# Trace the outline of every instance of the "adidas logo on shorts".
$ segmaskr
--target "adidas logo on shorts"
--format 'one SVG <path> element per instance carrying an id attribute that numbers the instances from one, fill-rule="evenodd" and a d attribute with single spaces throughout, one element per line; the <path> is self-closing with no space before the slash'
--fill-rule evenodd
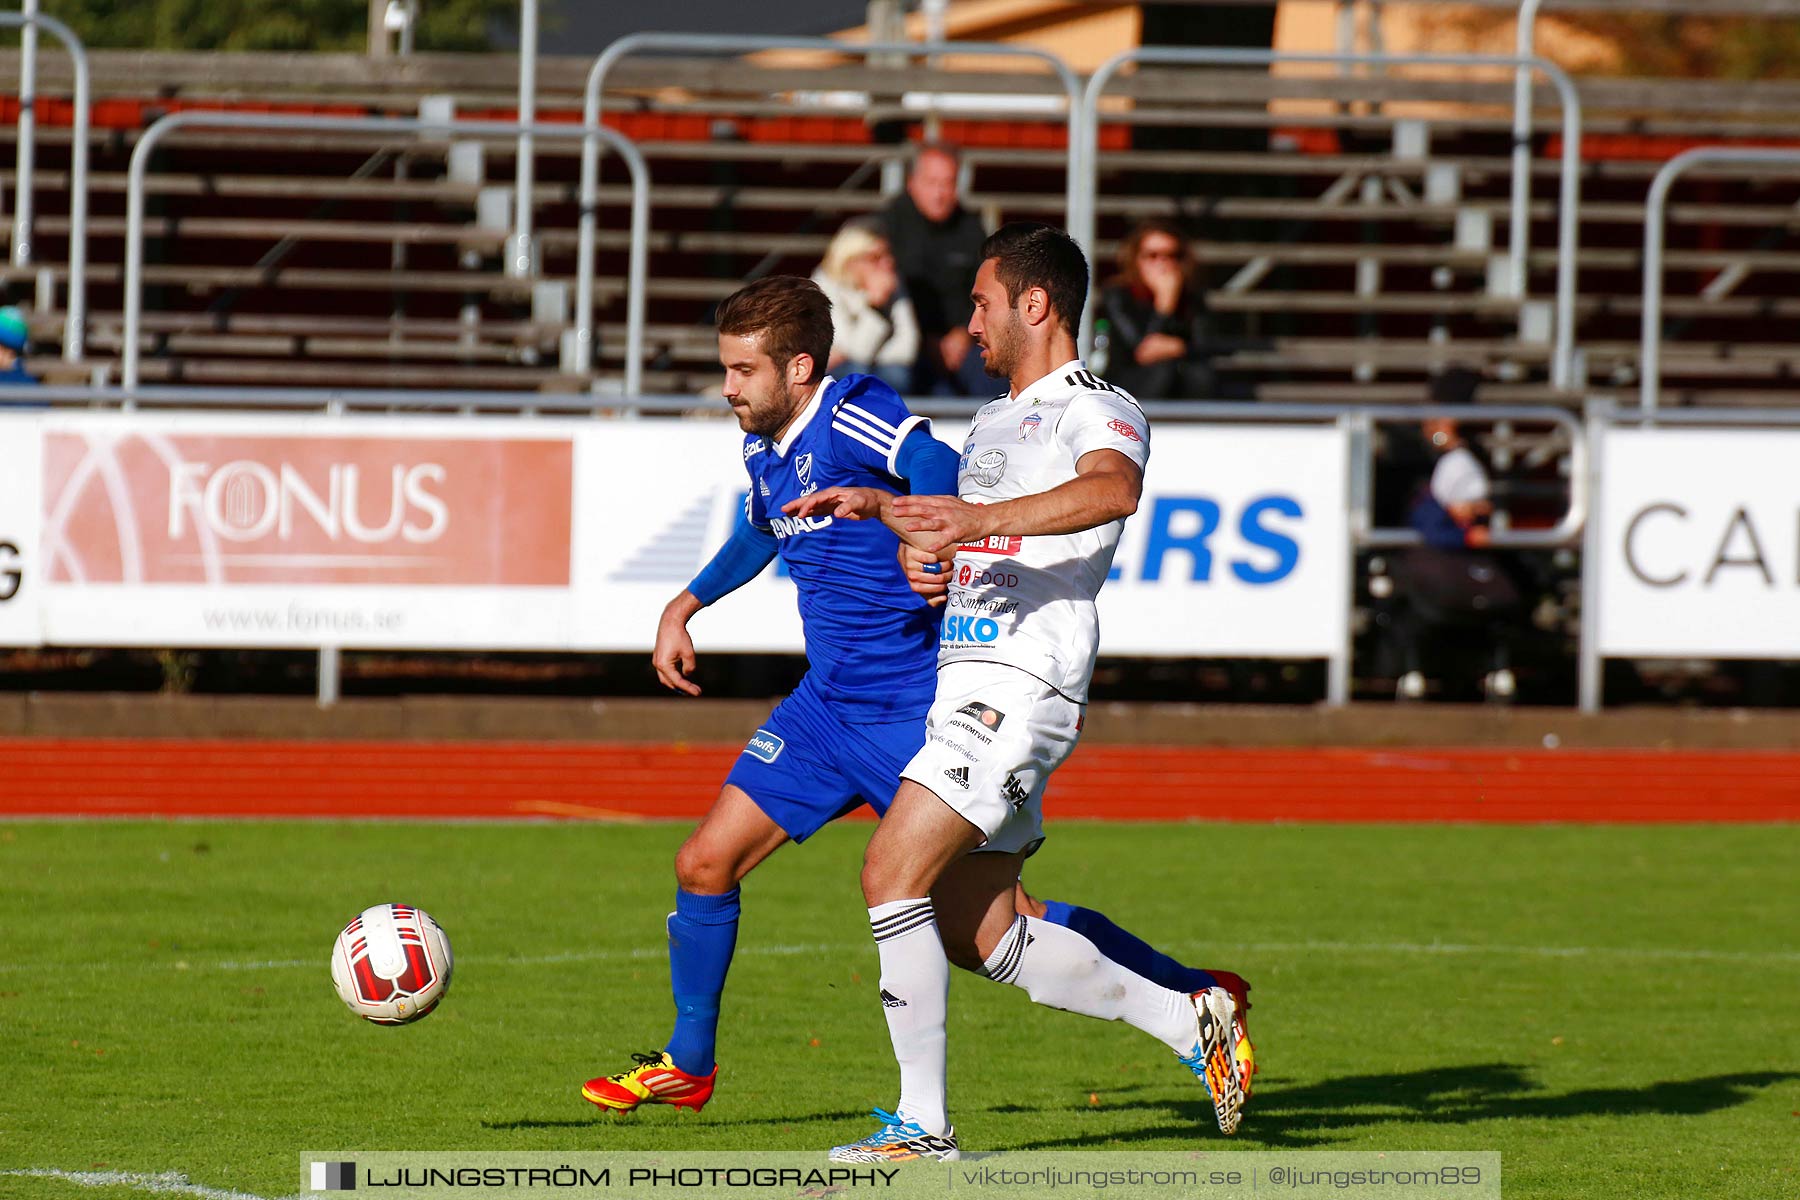
<path id="1" fill-rule="evenodd" d="M 969 773 L 967 767 L 956 767 L 945 770 L 944 775 L 962 789 L 967 790 Z"/>
<path id="2" fill-rule="evenodd" d="M 894 1008 L 907 1006 L 907 1002 L 895 996 L 884 988 L 880 992 L 881 1002 L 885 1008 Z"/>

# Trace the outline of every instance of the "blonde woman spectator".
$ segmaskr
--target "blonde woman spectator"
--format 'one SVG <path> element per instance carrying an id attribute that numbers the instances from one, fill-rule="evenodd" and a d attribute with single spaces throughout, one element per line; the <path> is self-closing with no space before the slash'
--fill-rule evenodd
<path id="1" fill-rule="evenodd" d="M 919 347 L 919 329 L 911 301 L 904 291 L 889 244 L 876 222 L 860 219 L 847 222 L 834 237 L 812 277 L 831 301 L 834 336 L 828 368 L 837 375 L 859 373 L 875 375 L 903 394 L 911 390 L 913 366 Z"/>

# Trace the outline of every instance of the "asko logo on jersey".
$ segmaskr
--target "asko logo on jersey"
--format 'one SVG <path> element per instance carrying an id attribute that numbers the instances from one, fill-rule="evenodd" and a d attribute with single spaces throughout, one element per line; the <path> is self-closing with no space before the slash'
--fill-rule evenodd
<path id="1" fill-rule="evenodd" d="M 974 644 L 989 645 L 997 641 L 1000 633 L 1000 626 L 993 618 L 945 614 L 940 630 L 940 641 L 960 645 Z"/>

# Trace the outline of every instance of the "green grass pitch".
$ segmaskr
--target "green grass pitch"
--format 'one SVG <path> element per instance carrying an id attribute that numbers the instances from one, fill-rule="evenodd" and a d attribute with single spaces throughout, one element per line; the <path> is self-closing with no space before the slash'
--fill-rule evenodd
<path id="1" fill-rule="evenodd" d="M 180 1172 L 202 1186 L 271 1197 L 295 1194 L 302 1150 L 820 1149 L 870 1131 L 869 1106 L 895 1100 L 896 1078 L 875 993 L 875 955 L 854 880 L 868 825 L 841 826 L 777 855 L 747 883 L 740 951 L 726 994 L 720 1093 L 702 1115 L 655 1108 L 618 1120 L 580 1100 L 580 1083 L 662 1043 L 670 1013 L 661 933 L 682 825 L 458 825 L 16 821 L 0 828 L 0 1196 L 36 1200 L 146 1195 L 17 1171 Z M 1255 983 L 1253 1027 L 1264 1069 L 1239 1137 L 1220 1139 L 1199 1084 L 1135 1030 L 1033 1007 L 1021 992 L 957 974 L 951 1002 L 951 1108 L 966 1148 L 1500 1150 L 1507 1197 L 1763 1197 L 1800 1195 L 1800 828 L 1062 824 L 1027 873 L 1037 894 L 1086 903 L 1196 964 L 1238 968 Z M 334 932 L 361 907 L 389 899 L 420 904 L 446 925 L 458 955 L 454 988 L 438 1011 L 417 1026 L 381 1029 L 353 1018 L 332 993 L 326 961 Z"/>

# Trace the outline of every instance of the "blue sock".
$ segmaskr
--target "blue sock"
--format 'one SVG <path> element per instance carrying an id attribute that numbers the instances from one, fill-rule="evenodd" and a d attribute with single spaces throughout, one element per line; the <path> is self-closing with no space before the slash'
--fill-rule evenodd
<path id="1" fill-rule="evenodd" d="M 1162 986 L 1179 992 L 1190 993 L 1214 986 L 1216 982 L 1211 973 L 1187 966 L 1155 949 L 1134 935 L 1120 928 L 1104 915 L 1096 911 L 1047 899 L 1045 919 L 1083 935 L 1110 959 L 1121 966 Z"/>
<path id="2" fill-rule="evenodd" d="M 676 1021 L 673 1033 L 665 1049 L 679 1069 L 690 1074 L 707 1075 L 713 1071 L 720 998 L 735 946 L 740 910 L 740 890 L 735 888 L 723 895 L 697 895 L 678 889 L 675 911 L 666 921 Z"/>

